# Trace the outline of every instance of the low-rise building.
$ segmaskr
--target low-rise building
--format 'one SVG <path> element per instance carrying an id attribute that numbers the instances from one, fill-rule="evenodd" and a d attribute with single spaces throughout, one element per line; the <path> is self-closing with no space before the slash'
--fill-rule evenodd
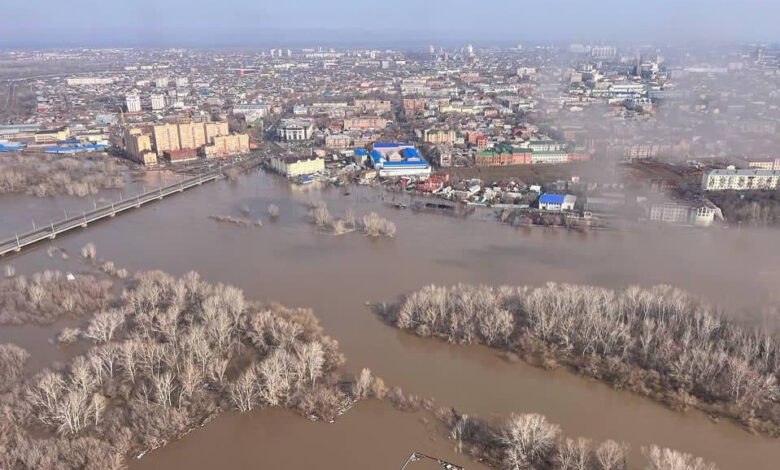
<path id="1" fill-rule="evenodd" d="M 780 157 L 775 159 L 751 159 L 747 161 L 749 168 L 766 170 L 773 171 L 780 171 Z"/>
<path id="2" fill-rule="evenodd" d="M 69 128 L 65 127 L 60 128 L 43 130 L 36 132 L 33 136 L 33 140 L 35 144 L 44 144 L 55 143 L 59 141 L 66 140 L 70 136 L 70 132 Z"/>
<path id="3" fill-rule="evenodd" d="M 197 159 L 198 155 L 196 149 L 185 148 L 183 149 L 171 150 L 167 150 L 163 152 L 163 157 L 172 163 L 177 163 L 189 161 Z"/>
<path id="4" fill-rule="evenodd" d="M 555 212 L 570 211 L 574 210 L 575 202 L 576 204 L 577 197 L 573 195 L 565 195 L 544 193 L 539 198 L 539 209 L 541 210 Z"/>
<path id="5" fill-rule="evenodd" d="M 311 139 L 314 128 L 313 122 L 311 120 L 303 119 L 284 119 L 279 125 L 277 129 L 277 134 L 282 140 L 289 141 L 302 141 Z"/>
<path id="6" fill-rule="evenodd" d="M 731 167 L 726 169 L 714 169 L 704 173 L 702 179 L 702 188 L 706 191 L 712 191 L 733 190 L 737 191 L 750 190 L 777 190 L 780 183 L 780 171 L 771 170 L 745 169 L 735 169 Z"/>
<path id="7" fill-rule="evenodd" d="M 250 123 L 256 122 L 267 116 L 270 111 L 270 105 L 266 104 L 260 104 L 249 103 L 245 104 L 237 104 L 232 109 L 232 114 L 237 115 L 243 115 L 246 121 Z"/>
<path id="8" fill-rule="evenodd" d="M 670 201 L 655 203 L 650 206 L 649 215 L 649 220 L 659 222 L 706 227 L 713 225 L 716 214 L 720 215 L 720 210 L 716 206 L 706 199 L 694 201 Z"/>
<path id="9" fill-rule="evenodd" d="M 232 155 L 240 154 L 249 152 L 249 138 L 247 134 L 235 134 L 233 135 L 216 136 L 212 138 L 211 143 L 203 147 L 204 156 L 208 158 L 226 157 Z"/>
<path id="10" fill-rule="evenodd" d="M 325 147 L 335 149 L 346 149 L 352 147 L 352 139 L 349 135 L 341 134 L 333 134 L 325 137 Z"/>
<path id="11" fill-rule="evenodd" d="M 531 163 L 536 164 L 560 164 L 569 162 L 569 157 L 568 152 L 564 151 L 556 150 L 551 150 L 547 151 L 533 151 L 531 158 Z"/>
<path id="12" fill-rule="evenodd" d="M 491 166 L 514 165 L 528 164 L 532 163 L 533 153 L 528 149 L 521 149 L 506 145 L 496 145 L 493 149 L 476 153 L 474 157 L 474 162 L 476 166 Z"/>
<path id="13" fill-rule="evenodd" d="M 271 160 L 271 166 L 273 170 L 289 178 L 301 176 L 306 176 L 323 172 L 324 170 L 324 159 L 316 156 L 307 157 L 301 156 L 274 156 Z"/>
<path id="14" fill-rule="evenodd" d="M 388 122 L 387 119 L 375 116 L 362 116 L 364 117 L 345 118 L 343 126 L 345 130 L 356 129 L 382 129 L 386 127 Z"/>
<path id="15" fill-rule="evenodd" d="M 423 141 L 427 143 L 436 144 L 453 144 L 456 139 L 456 131 L 449 129 L 437 129 L 426 129 L 423 133 Z"/>

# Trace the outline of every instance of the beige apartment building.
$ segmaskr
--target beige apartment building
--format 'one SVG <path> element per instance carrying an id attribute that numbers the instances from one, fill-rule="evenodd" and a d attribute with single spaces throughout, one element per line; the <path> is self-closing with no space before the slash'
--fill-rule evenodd
<path id="1" fill-rule="evenodd" d="M 212 143 L 203 147 L 204 155 L 208 158 L 226 157 L 226 156 L 249 152 L 249 138 L 247 134 L 237 134 L 212 137 Z"/>
<path id="2" fill-rule="evenodd" d="M 207 144 L 205 127 L 203 123 L 187 123 L 178 125 L 178 131 L 180 146 L 182 148 L 193 149 L 197 149 Z"/>
<path id="3" fill-rule="evenodd" d="M 163 152 L 170 151 L 180 150 L 181 148 L 179 137 L 179 130 L 177 124 L 162 124 L 153 127 L 153 133 L 155 148 L 158 156 L 162 156 Z"/>
<path id="4" fill-rule="evenodd" d="M 129 157 L 138 162 L 148 166 L 157 164 L 157 156 L 152 150 L 152 143 L 151 136 L 144 133 L 142 129 L 138 128 L 133 128 L 126 130 L 124 137 L 125 152 Z"/>
<path id="5" fill-rule="evenodd" d="M 216 122 L 204 123 L 192 122 L 176 124 L 170 123 L 153 126 L 153 132 L 155 147 L 158 156 L 162 156 L 163 152 L 168 151 L 175 151 L 183 149 L 199 149 L 212 142 L 215 137 L 227 136 L 229 131 L 227 122 Z"/>
<path id="6" fill-rule="evenodd" d="M 454 130 L 444 129 L 428 129 L 424 131 L 423 141 L 427 143 L 436 144 L 453 144 L 456 139 L 456 133 Z"/>
<path id="7" fill-rule="evenodd" d="M 380 117 L 367 116 L 361 117 L 348 118 L 344 120 L 344 124 L 343 126 L 345 130 L 354 129 L 382 129 L 386 127 L 388 121 Z"/>

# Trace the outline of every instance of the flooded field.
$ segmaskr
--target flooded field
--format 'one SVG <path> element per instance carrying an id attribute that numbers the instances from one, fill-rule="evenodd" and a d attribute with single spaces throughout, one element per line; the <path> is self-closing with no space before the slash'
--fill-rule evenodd
<path id="1" fill-rule="evenodd" d="M 428 283 L 544 284 L 549 281 L 584 283 L 612 287 L 669 283 L 707 298 L 735 316 L 752 317 L 780 291 L 780 254 L 775 249 L 777 234 L 743 230 L 696 230 L 578 233 L 542 228 L 518 229 L 494 223 L 391 208 L 394 194 L 366 188 L 336 188 L 296 187 L 260 171 L 242 176 L 236 184 L 222 181 L 165 200 L 55 240 L 56 245 L 71 253 L 70 261 L 47 257 L 45 244 L 0 262 L 13 264 L 20 274 L 46 269 L 83 269 L 75 259 L 81 245 L 94 241 L 99 255 L 133 271 L 159 269 L 178 275 L 190 270 L 198 271 L 206 281 L 230 283 L 243 289 L 247 298 L 313 308 L 328 333 L 339 341 L 350 372 L 367 366 L 388 383 L 473 414 L 488 416 L 537 411 L 562 426 L 564 434 L 599 439 L 614 438 L 628 441 L 635 457 L 650 443 L 677 448 L 718 463 L 722 469 L 774 469 L 780 457 L 778 441 L 752 435 L 730 423 L 713 423 L 701 413 L 678 414 L 650 401 L 559 370 L 550 372 L 519 364 L 510 364 L 486 348 L 455 346 L 411 336 L 380 322 L 365 302 L 389 302 Z M 291 468 L 399 468 L 408 454 L 429 444 L 438 452 L 447 452 L 451 443 L 429 441 L 431 430 L 414 415 L 397 412 L 382 404 L 371 403 L 358 406 L 334 425 L 314 424 L 282 410 L 262 410 L 246 415 L 227 414 L 185 438 L 136 462 L 133 468 Z M 307 201 L 325 199 L 333 216 L 342 216 L 349 207 L 359 216 L 374 210 L 394 221 L 399 231 L 394 239 L 371 239 L 358 233 L 336 236 L 319 232 L 306 221 Z M 14 341 L 44 358 L 34 364 L 61 359 L 68 354 L 47 342 L 57 332 L 55 327 L 0 327 L 0 341 Z M 14 231 L 8 224 L 24 220 L 32 197 L 0 197 L 1 232 Z M 210 215 L 242 215 L 243 206 L 250 207 L 249 217 L 263 219 L 264 227 L 244 228 L 209 220 Z M 280 206 L 279 220 L 271 221 L 266 213 L 268 204 Z M 56 200 L 41 200 L 41 210 L 49 210 Z"/>

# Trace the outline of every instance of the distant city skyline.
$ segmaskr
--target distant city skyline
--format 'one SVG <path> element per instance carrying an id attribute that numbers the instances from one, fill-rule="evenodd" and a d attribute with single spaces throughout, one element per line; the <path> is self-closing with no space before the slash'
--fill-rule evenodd
<path id="1" fill-rule="evenodd" d="M 202 2 L 198 0 L 146 0 L 107 2 L 96 0 L 24 0 L 13 0 L 4 5 L 4 25 L 0 35 L 0 47 L 113 46 L 298 46 L 306 44 L 388 46 L 418 46 L 431 42 L 446 44 L 466 43 L 493 44 L 529 41 L 549 41 L 692 42 L 696 43 L 773 42 L 780 39 L 775 26 L 780 22 L 780 2 L 765 0 L 659 0 L 653 3 L 625 0 L 584 1 L 580 0 L 553 0 L 538 2 L 499 0 L 472 2 L 461 0 L 398 0 L 394 2 L 289 0 L 285 2 L 226 0 L 219 2 Z"/>

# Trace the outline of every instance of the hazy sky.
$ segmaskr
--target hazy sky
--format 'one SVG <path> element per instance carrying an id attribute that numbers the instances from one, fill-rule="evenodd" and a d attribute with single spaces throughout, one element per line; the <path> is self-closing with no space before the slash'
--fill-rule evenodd
<path id="1" fill-rule="evenodd" d="M 143 45 L 256 46 L 320 44 L 422 45 L 433 42 L 488 44 L 525 41 L 618 40 L 637 42 L 713 42 L 775 41 L 780 39 L 780 0 L 490 0 L 283 0 L 0 0 L 0 15 L 4 19 L 0 34 L 0 46 Z"/>

